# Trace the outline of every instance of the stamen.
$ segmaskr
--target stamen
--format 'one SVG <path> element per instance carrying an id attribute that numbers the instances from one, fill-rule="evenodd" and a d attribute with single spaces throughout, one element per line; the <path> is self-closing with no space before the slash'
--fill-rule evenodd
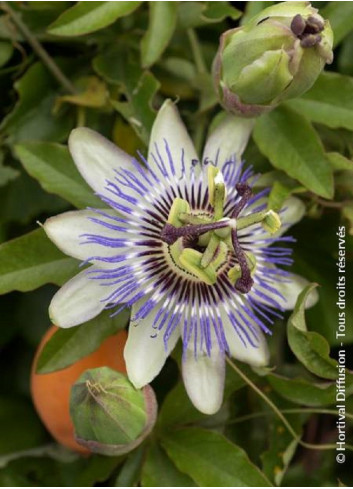
<path id="1" fill-rule="evenodd" d="M 239 195 L 243 198 L 238 202 L 234 208 L 232 215 L 233 218 L 237 218 L 240 213 L 248 202 L 249 200 L 252 196 L 252 191 L 249 185 L 245 183 L 238 183 L 236 186 L 236 191 L 237 189 Z"/>
<path id="2" fill-rule="evenodd" d="M 247 261 L 245 253 L 241 247 L 237 235 L 237 230 L 235 229 L 231 232 L 232 238 L 232 242 L 235 254 L 238 260 L 239 265 L 241 270 L 241 276 L 235 283 L 235 287 L 239 292 L 244 294 L 249 292 L 254 283 L 254 282 L 251 276 L 251 272 L 249 267 Z"/>

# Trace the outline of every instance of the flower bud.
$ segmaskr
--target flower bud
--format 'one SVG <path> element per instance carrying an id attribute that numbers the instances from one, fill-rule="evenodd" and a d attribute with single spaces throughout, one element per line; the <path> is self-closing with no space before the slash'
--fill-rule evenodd
<path id="1" fill-rule="evenodd" d="M 219 49 L 214 61 L 213 70 L 215 86 L 220 98 L 221 103 L 227 111 L 246 117 L 254 117 L 273 109 L 282 101 L 299 96 L 305 92 L 313 85 L 326 63 L 331 63 L 333 59 L 332 45 L 333 35 L 329 22 L 321 17 L 309 2 L 283 2 L 266 8 L 243 26 L 227 31 L 221 36 Z"/>
<path id="2" fill-rule="evenodd" d="M 140 390 L 134 388 L 125 375 L 106 367 L 86 370 L 72 387 L 70 403 L 70 412 L 75 428 L 75 437 L 78 443 L 96 453 L 113 456 L 124 454 L 132 450 L 142 442 L 151 431 L 156 421 L 157 411 L 157 403 L 153 389 L 148 385 Z"/>

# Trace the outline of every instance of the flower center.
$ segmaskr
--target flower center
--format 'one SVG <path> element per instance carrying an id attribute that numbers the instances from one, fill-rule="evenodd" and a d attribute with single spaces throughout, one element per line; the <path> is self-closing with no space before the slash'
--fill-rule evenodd
<path id="1" fill-rule="evenodd" d="M 240 218 L 239 215 L 247 204 L 252 195 L 251 188 L 245 183 L 239 183 L 236 187 L 239 198 L 230 217 L 224 217 L 224 207 L 226 196 L 226 190 L 222 174 L 216 167 L 209 165 L 208 170 L 209 201 L 214 212 L 208 213 L 192 210 L 188 202 L 180 198 L 175 199 L 170 210 L 167 222 L 162 230 L 161 238 L 165 245 L 165 251 L 169 262 L 175 270 L 193 281 L 201 281 L 209 285 L 215 284 L 220 273 L 227 271 L 228 278 L 239 292 L 244 294 L 249 292 L 253 284 L 252 276 L 256 268 L 256 260 L 253 254 L 243 250 L 238 239 L 237 231 L 260 222 L 269 233 L 274 233 L 280 228 L 281 224 L 278 214 L 271 210 L 267 210 L 250 214 Z M 234 256 L 236 263 L 231 269 L 230 263 Z"/>

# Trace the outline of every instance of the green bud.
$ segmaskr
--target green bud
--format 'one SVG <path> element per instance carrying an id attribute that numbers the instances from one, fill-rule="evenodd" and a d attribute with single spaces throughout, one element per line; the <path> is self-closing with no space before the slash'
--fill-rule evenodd
<path id="1" fill-rule="evenodd" d="M 157 411 L 157 405 L 154 393 L 151 387 L 147 385 L 141 390 L 135 389 L 126 376 L 107 367 L 102 367 L 85 371 L 71 389 L 70 412 L 75 428 L 75 438 L 79 443 L 93 452 L 105 455 L 115 456 L 129 452 L 141 443 L 151 431 L 156 421 Z"/>
<path id="2" fill-rule="evenodd" d="M 213 68 L 215 85 L 221 102 L 225 109 L 235 114 L 250 117 L 258 116 L 273 109 L 282 101 L 299 96 L 308 90 L 313 85 L 326 63 L 331 63 L 333 59 L 332 47 L 333 35 L 329 22 L 324 20 L 308 2 L 283 2 L 267 8 L 241 27 L 227 31 L 221 36 L 219 49 L 215 59 Z"/>

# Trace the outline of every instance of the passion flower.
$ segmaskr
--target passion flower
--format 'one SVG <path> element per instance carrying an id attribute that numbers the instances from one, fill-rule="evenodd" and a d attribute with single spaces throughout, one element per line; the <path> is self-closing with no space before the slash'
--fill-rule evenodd
<path id="1" fill-rule="evenodd" d="M 250 183 L 254 173 L 240 159 L 252 129 L 251 121 L 228 116 L 211 135 L 200 160 L 173 103 L 168 99 L 158 113 L 152 131 L 147 160 L 140 156 L 142 164 L 90 129 L 76 128 L 70 136 L 69 148 L 79 171 L 107 208 L 73 211 L 48 219 L 44 225 L 47 235 L 63 252 L 91 265 L 61 287 L 52 300 L 49 313 L 52 321 L 63 328 L 71 327 L 89 320 L 105 309 L 111 309 L 114 315 L 123 307 L 131 307 L 131 322 L 124 354 L 129 378 L 136 388 L 149 384 L 159 372 L 181 336 L 183 344 L 182 374 L 188 395 L 198 409 L 207 414 L 216 412 L 222 404 L 226 354 L 255 366 L 267 365 L 269 355 L 264 333 L 270 333 L 269 324 L 285 310 L 293 308 L 298 294 L 306 284 L 305 280 L 280 268 L 292 264 L 290 244 L 294 239 L 280 235 L 303 216 L 303 204 L 297 198 L 289 198 L 279 215 L 267 207 L 267 190 L 254 195 Z"/>

